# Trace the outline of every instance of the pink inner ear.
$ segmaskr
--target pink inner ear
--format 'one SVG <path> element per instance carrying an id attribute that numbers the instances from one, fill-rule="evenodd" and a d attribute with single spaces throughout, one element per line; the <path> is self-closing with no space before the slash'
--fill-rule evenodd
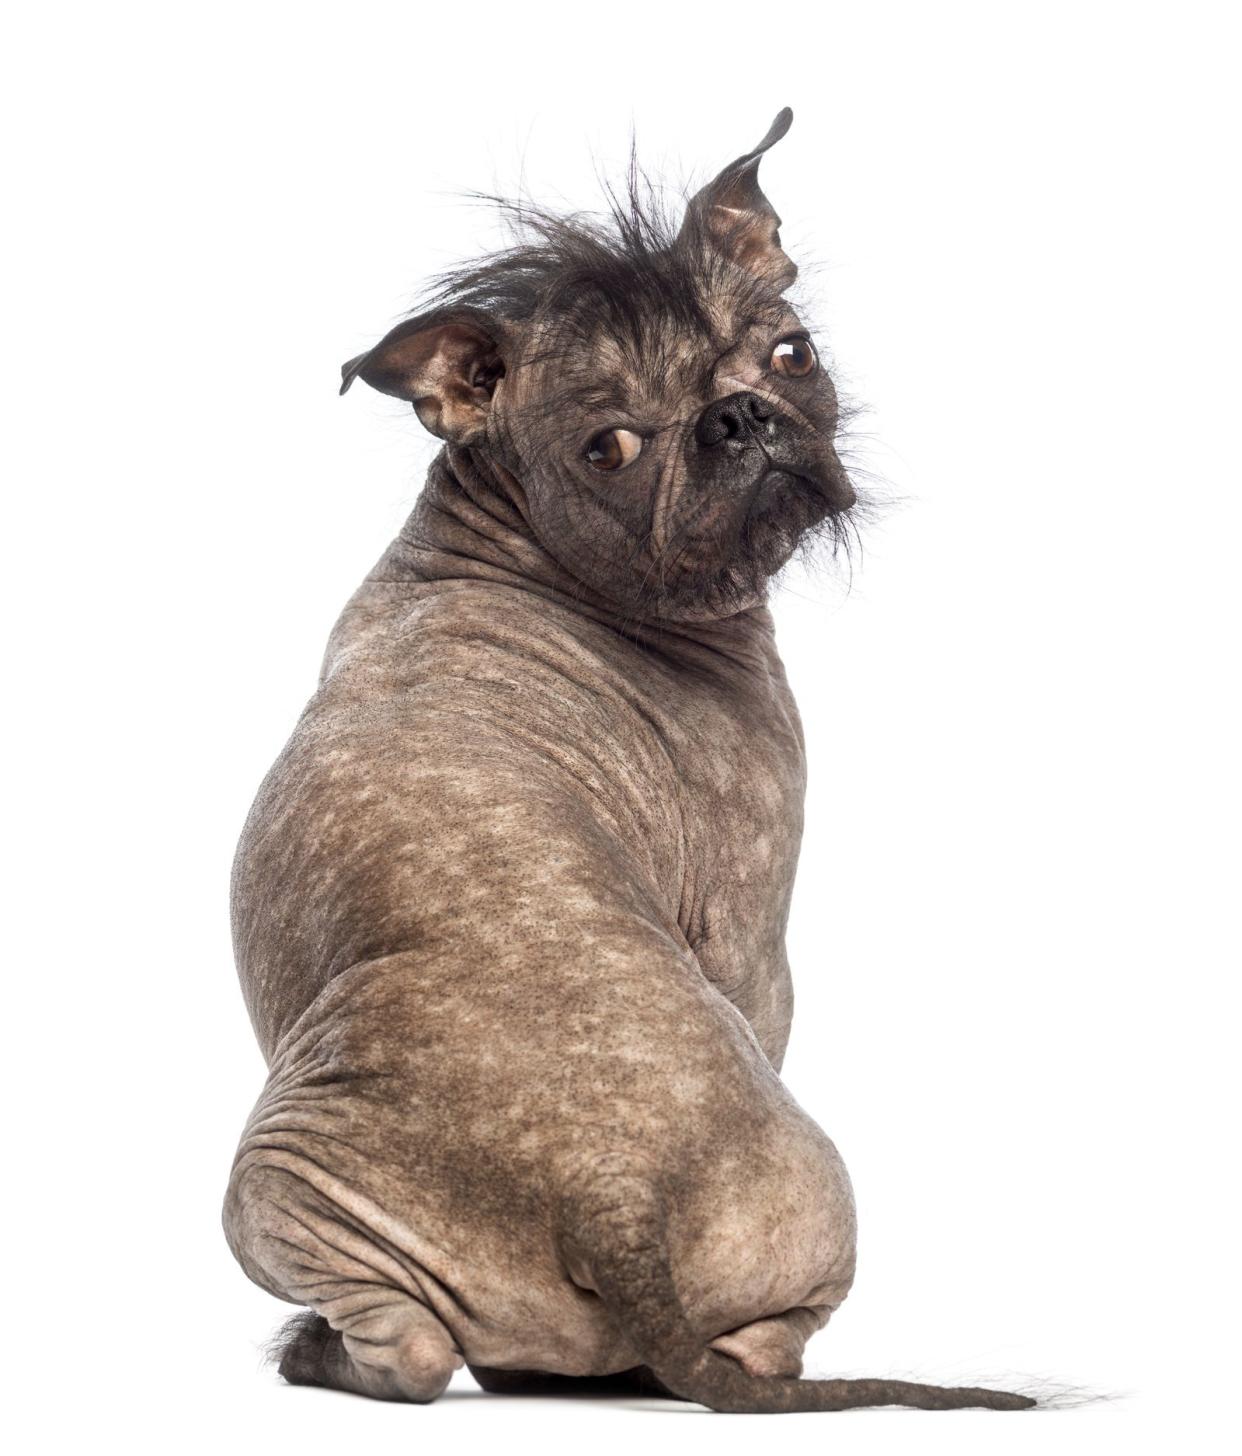
<path id="1" fill-rule="evenodd" d="M 765 209 L 756 209 L 719 202 L 712 205 L 706 216 L 706 228 L 719 249 L 741 267 L 754 274 L 768 278 L 776 286 L 785 287 L 796 277 L 797 267 L 782 250 L 779 233 L 780 220 L 760 192 L 759 197 L 765 205 Z"/>
<path id="2" fill-rule="evenodd" d="M 410 398 L 449 390 L 470 388 L 478 365 L 495 354 L 495 344 L 487 335 L 472 326 L 458 323 L 444 323 L 411 333 L 404 338 L 396 340 L 381 362 L 385 371 L 402 377 Z"/>
<path id="3" fill-rule="evenodd" d="M 485 422 L 495 383 L 504 371 L 495 339 L 475 324 L 455 319 L 419 326 L 416 321 L 396 328 L 370 352 L 357 373 L 377 390 L 411 402 L 421 422 L 432 434 L 462 444 L 478 436 Z"/>

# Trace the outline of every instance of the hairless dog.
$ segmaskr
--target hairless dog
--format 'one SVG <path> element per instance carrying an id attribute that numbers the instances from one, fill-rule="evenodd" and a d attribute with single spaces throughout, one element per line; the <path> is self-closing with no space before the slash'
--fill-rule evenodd
<path id="1" fill-rule="evenodd" d="M 1027 1396 L 888 1380 L 801 1380 L 803 1345 L 847 1295 L 855 1270 L 855 1211 L 838 1151 L 780 1082 L 792 1003 L 784 936 L 802 824 L 805 749 L 765 603 L 768 582 L 805 540 L 848 533 L 856 494 L 837 455 L 838 398 L 812 339 L 783 295 L 795 274 L 757 175 L 761 155 L 789 129 L 785 110 L 762 141 L 694 196 L 678 226 L 632 187 L 603 222 L 526 211 L 524 240 L 447 278 L 427 306 L 343 370 L 406 402 L 445 446 L 407 523 L 345 608 L 328 644 L 320 685 L 259 792 L 236 856 L 233 895 L 235 944 L 247 1005 L 271 1071 L 241 1141 L 224 1206 L 227 1238 L 248 1276 L 280 1298 L 307 1307 L 279 1337 L 284 1378 L 415 1403 L 433 1400 L 464 1363 L 488 1390 L 571 1388 L 582 1381 L 678 1395 L 723 1411 L 811 1411 L 880 1404 L 1020 1409 Z"/>

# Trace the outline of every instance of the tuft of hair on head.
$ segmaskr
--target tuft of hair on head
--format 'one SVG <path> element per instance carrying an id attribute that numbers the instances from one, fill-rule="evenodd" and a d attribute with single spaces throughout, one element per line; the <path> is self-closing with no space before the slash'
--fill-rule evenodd
<path id="1" fill-rule="evenodd" d="M 342 394 L 357 376 L 386 393 L 410 400 L 431 432 L 465 443 L 478 435 L 495 380 L 505 372 L 504 356 L 518 330 L 536 338 L 541 330 L 523 328 L 536 320 L 554 323 L 555 344 L 546 336 L 535 348 L 563 346 L 569 333 L 591 338 L 606 329 L 615 341 L 642 349 L 649 335 L 677 325 L 711 339 L 719 337 L 722 297 L 728 297 L 728 315 L 736 322 L 773 310 L 797 271 L 780 246 L 779 218 L 757 184 L 760 157 L 787 132 L 793 113 L 780 112 L 758 147 L 738 158 L 685 202 L 683 215 L 675 217 L 663 194 L 638 165 L 633 146 L 624 185 L 606 186 L 604 212 L 560 214 L 529 201 L 480 193 L 468 194 L 499 208 L 510 228 L 510 245 L 435 277 L 416 312 L 372 348 L 343 365 Z"/>
<path id="2" fill-rule="evenodd" d="M 603 182 L 604 206 L 601 210 L 561 213 L 526 198 L 472 192 L 471 199 L 497 210 L 511 239 L 507 245 L 434 278 L 416 313 L 464 310 L 522 327 L 537 321 L 554 323 L 559 346 L 572 337 L 590 338 L 601 332 L 641 350 L 654 326 L 671 326 L 711 338 L 719 331 L 719 314 L 713 303 L 727 295 L 734 318 L 760 317 L 773 310 L 781 296 L 770 280 L 736 268 L 702 233 L 685 233 L 680 213 L 667 190 L 642 170 L 633 151 L 622 183 Z"/>

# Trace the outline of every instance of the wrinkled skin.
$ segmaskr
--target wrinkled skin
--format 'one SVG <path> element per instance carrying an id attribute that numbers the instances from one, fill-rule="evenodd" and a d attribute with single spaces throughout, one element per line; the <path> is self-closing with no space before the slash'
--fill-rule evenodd
<path id="1" fill-rule="evenodd" d="M 783 941 L 802 824 L 804 746 L 763 594 L 807 528 L 847 512 L 854 498 L 833 449 L 837 400 L 824 370 L 791 380 L 772 368 L 774 343 L 800 327 L 779 294 L 791 271 L 754 176 L 758 153 L 733 165 L 696 202 L 697 330 L 654 308 L 627 332 L 603 303 L 596 321 L 546 308 L 520 322 L 470 313 L 404 326 L 345 371 L 402 396 L 448 441 L 406 526 L 347 606 L 330 639 L 319 688 L 259 793 L 237 852 L 233 897 L 236 951 L 247 1004 L 271 1074 L 242 1137 L 225 1204 L 225 1231 L 246 1273 L 273 1294 L 314 1311 L 286 1332 L 281 1368 L 288 1379 L 411 1401 L 431 1400 L 465 1361 L 489 1389 L 527 1388 L 544 1378 L 620 1376 L 730 1409 L 803 1409 L 987 1395 L 877 1382 L 794 1382 L 805 1342 L 845 1297 L 854 1274 L 855 1222 L 849 1179 L 832 1144 L 780 1083 L 793 999 Z M 592 470 L 583 443 L 613 426 L 644 435 L 642 455 L 615 474 Z M 743 394 L 751 423 L 704 444 L 704 411 Z M 731 221 L 705 264 L 713 208 Z"/>

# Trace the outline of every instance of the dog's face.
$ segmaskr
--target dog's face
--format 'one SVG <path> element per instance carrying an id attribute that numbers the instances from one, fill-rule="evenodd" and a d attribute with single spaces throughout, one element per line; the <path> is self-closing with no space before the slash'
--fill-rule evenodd
<path id="1" fill-rule="evenodd" d="M 541 219 L 542 245 L 516 250 L 462 276 L 442 306 L 397 328 L 371 352 L 345 366 L 345 385 L 358 375 L 381 390 L 411 400 L 425 426 L 442 437 L 488 455 L 519 479 L 539 543 L 570 573 L 634 617 L 688 621 L 722 617 L 754 603 L 809 529 L 842 518 L 855 496 L 833 446 L 838 420 L 836 392 L 809 334 L 782 295 L 797 271 L 779 246 L 778 218 L 757 185 L 759 157 L 788 129 L 789 112 L 782 112 L 759 148 L 734 162 L 694 198 L 675 237 L 638 211 L 616 217 L 616 231 Z"/>

